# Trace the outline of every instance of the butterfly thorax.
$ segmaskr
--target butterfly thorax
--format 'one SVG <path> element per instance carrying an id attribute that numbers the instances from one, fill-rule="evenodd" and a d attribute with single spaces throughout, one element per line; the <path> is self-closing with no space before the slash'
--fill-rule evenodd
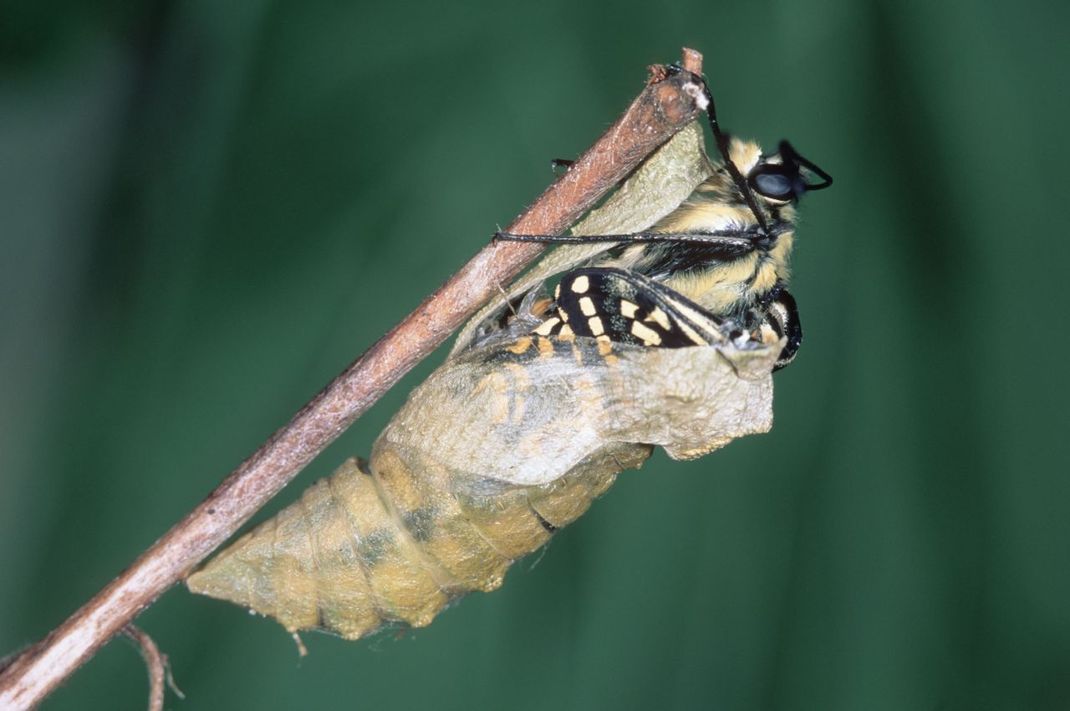
<path id="1" fill-rule="evenodd" d="M 618 248 L 591 265 L 627 269 L 647 276 L 682 294 L 717 316 L 737 317 L 765 301 L 768 295 L 787 281 L 790 271 L 789 262 L 794 240 L 795 209 L 793 203 L 759 199 L 768 232 L 763 234 L 753 212 L 724 167 L 719 167 L 683 204 L 649 229 L 655 233 L 707 234 L 734 231 L 744 238 L 737 245 L 690 243 L 629 244 Z M 762 157 L 757 144 L 733 140 L 732 152 L 744 174 Z"/>
<path id="2" fill-rule="evenodd" d="M 726 138 L 714 128 L 724 159 L 679 207 L 641 233 L 614 235 L 592 238 L 610 244 L 562 275 L 551 296 L 538 287 L 511 305 L 512 316 L 496 322 L 490 332 L 509 336 L 527 332 L 544 338 L 591 337 L 606 347 L 613 342 L 672 348 L 710 345 L 728 338 L 752 337 L 765 342 L 768 334 L 785 340 L 776 368 L 789 364 L 803 339 L 794 297 L 785 289 L 794 240 L 795 204 L 804 192 L 829 186 L 831 178 L 783 141 L 776 154 L 764 156 L 757 144 Z M 821 182 L 809 179 L 812 172 Z"/>

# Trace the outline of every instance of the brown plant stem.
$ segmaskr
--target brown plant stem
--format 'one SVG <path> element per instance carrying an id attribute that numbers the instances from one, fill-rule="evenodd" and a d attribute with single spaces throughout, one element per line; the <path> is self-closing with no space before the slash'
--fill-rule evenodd
<path id="1" fill-rule="evenodd" d="M 159 596 L 221 544 L 407 372 L 443 342 L 455 328 L 523 269 L 544 247 L 535 243 L 492 242 L 328 385 L 231 474 L 212 493 L 149 548 L 135 562 L 43 640 L 26 650 L 0 674 L 0 709 L 24 709 L 36 704 Z M 697 116 L 698 85 L 688 73 L 670 74 L 661 67 L 652 67 L 650 81 L 617 122 L 505 230 L 514 234 L 556 234 L 564 231 L 647 156 Z M 685 48 L 682 66 L 696 74 L 701 74 L 701 54 Z"/>

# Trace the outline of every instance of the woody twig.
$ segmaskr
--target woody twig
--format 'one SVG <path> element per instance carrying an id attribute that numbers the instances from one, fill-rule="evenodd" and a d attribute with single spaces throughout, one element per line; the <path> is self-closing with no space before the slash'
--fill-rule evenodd
<path id="1" fill-rule="evenodd" d="M 482 249 L 449 280 L 331 382 L 201 502 L 108 585 L 45 638 L 22 653 L 0 675 L 0 709 L 24 709 L 37 704 L 110 639 L 221 544 L 406 373 L 444 341 L 475 310 L 494 295 L 544 249 L 543 244 L 492 242 Z M 700 86 L 689 73 L 671 73 L 653 66 L 649 82 L 623 115 L 554 183 L 506 229 L 515 234 L 557 234 L 564 231 L 658 147 L 697 116 Z M 682 65 L 691 72 L 701 74 L 702 56 L 685 48 Z"/>

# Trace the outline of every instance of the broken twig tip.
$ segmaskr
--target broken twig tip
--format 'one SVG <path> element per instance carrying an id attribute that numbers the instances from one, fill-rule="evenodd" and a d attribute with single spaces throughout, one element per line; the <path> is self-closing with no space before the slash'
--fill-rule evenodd
<path id="1" fill-rule="evenodd" d="M 686 47 L 682 48 L 682 57 L 681 66 L 686 70 L 697 75 L 701 75 L 703 70 L 703 55 L 696 50 Z"/>
<path id="2" fill-rule="evenodd" d="M 703 55 L 699 52 L 690 48 L 684 47 L 682 50 L 680 65 L 684 70 L 693 74 L 701 76 L 703 71 Z M 664 81 L 669 78 L 673 74 L 666 65 L 657 64 L 648 66 L 648 79 L 647 84 L 650 85 Z"/>

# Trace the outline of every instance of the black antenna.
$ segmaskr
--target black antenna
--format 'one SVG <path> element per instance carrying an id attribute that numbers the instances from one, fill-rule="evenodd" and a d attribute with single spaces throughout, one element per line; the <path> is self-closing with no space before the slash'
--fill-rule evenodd
<path id="1" fill-rule="evenodd" d="M 704 97 L 707 103 L 706 112 L 709 124 L 725 166 L 748 206 L 755 217 L 764 236 L 769 236 L 769 229 L 764 214 L 758 205 L 748 182 L 731 159 L 729 153 L 729 137 L 721 131 L 716 114 L 714 99 L 705 78 L 692 72 L 687 72 L 697 81 L 701 84 Z M 670 72 L 674 74 L 687 71 L 677 63 L 668 66 Z"/>

